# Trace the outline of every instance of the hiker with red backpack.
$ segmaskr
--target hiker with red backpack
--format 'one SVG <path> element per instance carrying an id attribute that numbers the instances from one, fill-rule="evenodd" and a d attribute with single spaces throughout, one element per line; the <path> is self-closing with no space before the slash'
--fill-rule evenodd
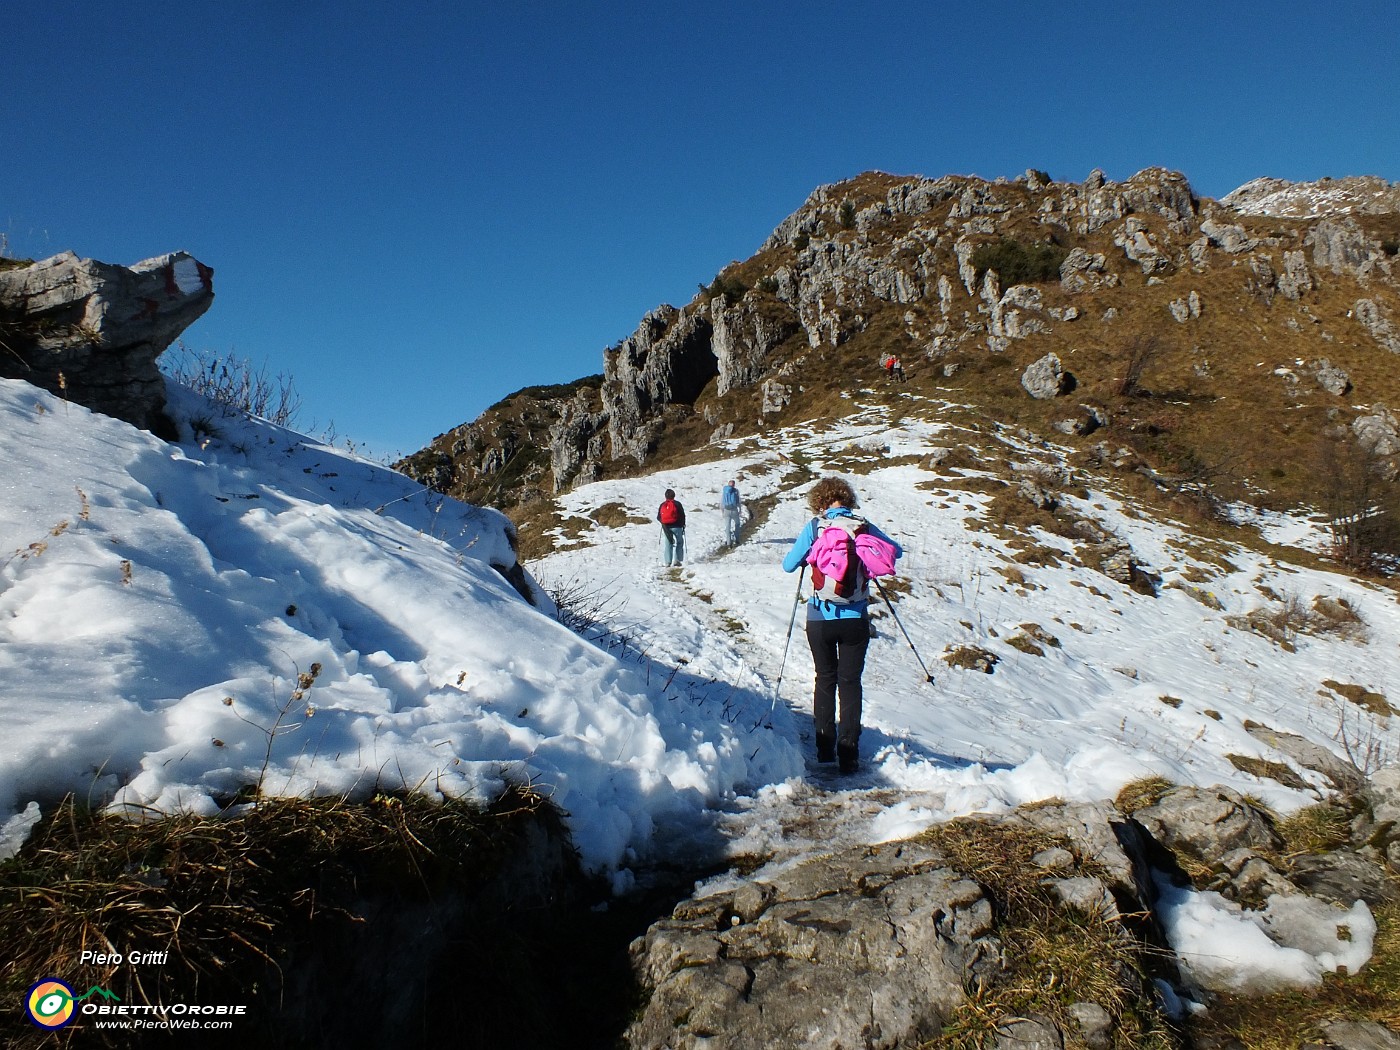
<path id="1" fill-rule="evenodd" d="M 684 558 L 685 536 L 685 513 L 683 507 L 675 498 L 674 490 L 667 488 L 665 492 L 664 500 L 658 509 L 657 520 L 662 526 L 662 561 L 665 566 L 681 566 Z"/>
<path id="2" fill-rule="evenodd" d="M 807 603 L 806 631 L 816 671 L 813 704 L 818 763 L 837 761 L 842 774 L 858 770 L 863 692 L 861 680 L 870 637 L 869 604 L 871 579 L 893 574 L 895 560 L 903 554 L 902 548 L 877 527 L 852 513 L 858 504 L 851 485 L 840 477 L 825 477 L 808 494 L 808 504 L 815 515 L 799 535 L 782 563 L 786 573 L 810 565 L 814 592 Z M 837 694 L 840 700 L 838 732 Z"/>

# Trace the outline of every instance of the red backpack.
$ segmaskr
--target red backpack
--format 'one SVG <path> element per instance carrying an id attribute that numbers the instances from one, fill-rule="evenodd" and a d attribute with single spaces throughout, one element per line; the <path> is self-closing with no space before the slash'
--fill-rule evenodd
<path id="1" fill-rule="evenodd" d="M 681 520 L 681 512 L 679 504 L 673 499 L 667 499 L 660 505 L 658 516 L 661 525 L 674 526 L 679 524 Z"/>

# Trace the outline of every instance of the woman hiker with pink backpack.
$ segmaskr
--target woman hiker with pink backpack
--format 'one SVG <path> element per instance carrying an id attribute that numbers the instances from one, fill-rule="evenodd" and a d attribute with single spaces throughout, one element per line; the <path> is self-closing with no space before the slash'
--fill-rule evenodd
<path id="1" fill-rule="evenodd" d="M 857 500 L 849 482 L 834 476 L 821 479 L 808 494 L 808 503 L 815 516 L 800 533 L 782 564 L 787 573 L 810 564 L 814 591 L 807 603 L 806 631 L 815 667 L 813 706 L 818 763 L 838 762 L 842 774 L 858 770 L 863 693 L 861 679 L 870 636 L 868 608 L 870 578 L 893 574 L 895 560 L 903 554 L 902 548 L 874 525 L 853 514 Z M 839 731 L 836 699 L 839 691 Z"/>

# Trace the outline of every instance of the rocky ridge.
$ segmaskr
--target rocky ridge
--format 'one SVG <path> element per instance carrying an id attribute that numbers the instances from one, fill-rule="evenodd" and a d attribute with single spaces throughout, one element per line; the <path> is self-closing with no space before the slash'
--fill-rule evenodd
<path id="1" fill-rule="evenodd" d="M 1081 183 L 1055 182 L 1035 170 L 1013 180 L 905 178 L 877 173 L 818 188 L 746 261 L 728 266 L 691 304 L 652 310 L 631 336 L 605 352 L 601 381 L 537 403 L 533 421 L 496 442 L 496 411 L 442 436 L 399 466 L 444 492 L 511 507 L 602 476 L 662 466 L 710 442 L 838 410 L 833 394 L 878 374 L 878 361 L 894 352 L 917 384 L 1030 426 L 1084 436 L 1106 424 L 1155 469 L 1216 455 L 1222 429 L 1240 444 L 1249 484 L 1294 500 L 1309 495 L 1307 477 L 1270 477 L 1283 446 L 1294 463 L 1324 435 L 1353 431 L 1371 451 L 1400 448 L 1388 409 L 1400 396 L 1389 354 L 1400 352 L 1397 188 L 1374 178 L 1297 184 L 1258 179 L 1218 202 L 1199 197 L 1181 173 L 1152 168 L 1116 183 L 1096 171 Z M 538 449 L 532 463 L 506 478 L 510 441 Z M 1125 378 L 1136 349 L 1151 358 L 1149 377 Z M 1261 413 L 1243 432 L 1232 418 L 1242 401 Z"/>

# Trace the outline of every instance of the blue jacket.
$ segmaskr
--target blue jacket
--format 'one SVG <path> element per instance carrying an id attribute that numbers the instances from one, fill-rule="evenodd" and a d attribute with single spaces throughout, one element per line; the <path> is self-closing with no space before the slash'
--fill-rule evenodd
<path id="1" fill-rule="evenodd" d="M 864 601 L 841 604 L 825 601 L 813 595 L 808 601 L 808 620 L 823 619 L 827 620 L 865 617 L 870 602 Z M 784 571 L 790 573 L 802 566 L 817 537 L 817 522 L 815 519 L 807 523 L 783 561 Z M 867 528 L 869 532 L 891 543 L 902 557 L 903 547 L 872 523 L 867 522 Z M 840 516 L 855 517 L 852 511 L 843 507 L 827 509 L 824 516 L 829 520 Z"/>
<path id="2" fill-rule="evenodd" d="M 725 508 L 738 508 L 740 504 L 740 497 L 737 488 L 731 485 L 726 485 L 722 490 L 722 506 Z"/>

